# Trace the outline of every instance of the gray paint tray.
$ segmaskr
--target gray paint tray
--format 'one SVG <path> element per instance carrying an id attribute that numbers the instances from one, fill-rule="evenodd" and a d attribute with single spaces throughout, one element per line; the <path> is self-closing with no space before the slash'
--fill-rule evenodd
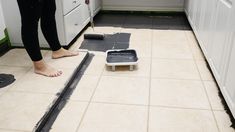
<path id="1" fill-rule="evenodd" d="M 113 71 L 115 71 L 115 67 L 118 66 L 130 66 L 130 70 L 134 70 L 134 66 L 138 64 L 138 59 L 136 51 L 133 49 L 126 49 L 122 50 L 110 50 L 106 51 L 106 64 L 107 66 L 111 66 Z"/>

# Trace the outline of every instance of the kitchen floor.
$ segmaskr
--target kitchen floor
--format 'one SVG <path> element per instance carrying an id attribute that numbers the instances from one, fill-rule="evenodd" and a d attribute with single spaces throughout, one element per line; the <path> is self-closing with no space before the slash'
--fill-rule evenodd
<path id="1" fill-rule="evenodd" d="M 51 129 L 52 132 L 234 132 L 234 129 L 230 128 L 231 123 L 229 117 L 226 113 L 221 102 L 216 84 L 207 66 L 203 55 L 192 31 L 182 15 L 159 16 L 153 15 L 140 15 L 108 14 L 99 14 L 95 19 L 96 25 L 94 32 L 105 33 L 107 38 L 103 41 L 89 40 L 84 40 L 82 35 L 70 49 L 75 50 L 88 49 L 94 56 L 91 62 L 88 66 L 76 88 L 70 97 L 66 105 L 58 116 Z M 0 132 L 17 132 L 30 131 L 33 125 L 27 122 L 38 119 L 40 114 L 34 112 L 41 108 L 41 113 L 45 111 L 47 104 L 44 102 L 50 102 L 58 89 L 52 89 L 49 87 L 39 87 L 36 89 L 31 89 L 36 85 L 26 81 L 26 84 L 22 84 L 21 81 L 18 81 L 5 90 L 0 89 Z M 127 48 L 136 49 L 139 59 L 139 63 L 134 71 L 129 71 L 129 67 L 117 67 L 116 71 L 112 71 L 110 67 L 105 67 L 106 50 L 125 46 Z M 33 76 L 39 82 L 43 82 L 46 86 L 45 79 L 48 84 L 53 85 L 47 78 L 42 77 L 38 78 L 32 74 L 32 69 L 29 63 L 23 63 L 27 56 L 23 53 L 21 57 L 24 60 L 13 59 L 15 60 L 4 59 L 4 56 L 0 58 L 1 63 L 7 60 L 11 62 L 0 64 L 0 72 L 9 72 L 13 74 L 18 78 L 27 80 Z M 67 75 L 70 75 L 74 68 L 68 66 L 75 65 L 75 61 L 64 60 L 64 62 L 56 63 L 51 64 L 63 66 L 67 65 L 69 70 Z M 15 56 L 24 51 L 18 49 L 6 54 L 10 57 Z M 93 29 L 89 28 L 84 33 L 91 33 Z M 45 56 L 50 56 L 50 52 L 45 51 Z M 56 86 L 63 85 L 63 81 Z M 28 85 L 30 87 L 22 87 L 22 85 Z"/>

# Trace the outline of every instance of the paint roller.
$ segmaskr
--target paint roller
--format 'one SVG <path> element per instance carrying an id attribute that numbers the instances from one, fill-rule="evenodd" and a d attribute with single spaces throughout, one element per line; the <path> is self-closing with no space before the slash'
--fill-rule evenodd
<path id="1" fill-rule="evenodd" d="M 89 14 L 90 18 L 90 22 L 93 32 L 94 33 L 84 34 L 84 39 L 88 39 L 99 40 L 103 40 L 104 38 L 104 34 L 96 33 L 95 34 L 94 23 L 92 13 L 89 0 L 85 0 L 85 2 L 88 6 Z"/>

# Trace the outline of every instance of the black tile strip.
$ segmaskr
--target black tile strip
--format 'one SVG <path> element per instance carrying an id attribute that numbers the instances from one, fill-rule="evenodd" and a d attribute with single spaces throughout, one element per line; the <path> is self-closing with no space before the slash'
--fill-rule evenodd
<path id="1" fill-rule="evenodd" d="M 51 106 L 41 119 L 36 125 L 33 131 L 36 132 L 48 132 L 51 128 L 57 117 L 66 104 L 71 94 L 76 87 L 82 76 L 82 75 L 87 67 L 87 65 L 89 65 L 93 57 L 93 55 L 92 55 L 87 52 L 86 55 L 82 61 L 74 72 L 72 76 L 67 84 L 63 90 L 59 93 L 57 93 L 57 97 L 53 102 Z"/>

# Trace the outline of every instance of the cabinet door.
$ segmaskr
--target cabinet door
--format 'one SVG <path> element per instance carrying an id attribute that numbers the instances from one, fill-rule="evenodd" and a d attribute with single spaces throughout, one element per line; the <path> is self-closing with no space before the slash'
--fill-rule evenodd
<path id="1" fill-rule="evenodd" d="M 231 18 L 233 11 L 233 5 L 232 1 L 228 0 L 218 0 L 217 11 L 215 12 L 216 16 L 215 21 L 215 26 L 213 30 L 214 32 L 213 41 L 211 44 L 211 50 L 209 54 L 210 58 L 211 58 L 212 68 L 214 71 L 215 77 L 216 77 L 218 82 L 221 82 L 221 77 L 223 73 L 225 65 L 224 62 L 226 54 L 228 53 L 227 48 L 229 41 L 229 36 L 231 33 L 231 29 L 229 24 L 231 20 Z"/>
<path id="2" fill-rule="evenodd" d="M 216 9 L 216 6 L 217 0 L 207 0 L 202 4 L 205 4 L 205 8 L 202 11 L 201 22 L 199 28 L 199 32 L 201 40 L 202 39 L 201 41 L 203 45 L 202 47 L 205 49 L 204 51 L 206 55 L 210 52 L 210 46 L 212 38 L 213 31 L 212 30 L 212 25 L 216 24 L 215 23 L 215 18 L 216 14 L 214 13 Z"/>
<path id="3" fill-rule="evenodd" d="M 194 20 L 195 28 L 198 32 L 199 30 L 199 24 L 201 20 L 201 14 L 202 16 L 201 12 L 203 5 L 202 4 L 202 0 L 196 0 L 194 4 L 195 4 L 195 10 L 194 8 L 195 13 Z"/>
<path id="4" fill-rule="evenodd" d="M 93 15 L 96 15 L 101 7 L 101 2 L 102 4 L 101 0 L 91 0 L 91 4 Z"/>
<path id="5" fill-rule="evenodd" d="M 192 1 L 191 4 L 191 8 L 190 15 L 189 13 L 192 23 L 192 24 L 195 28 L 195 23 L 197 8 L 197 0 L 190 0 Z"/>
<path id="6" fill-rule="evenodd" d="M 65 24 L 66 42 L 66 43 L 70 43 L 83 28 L 84 27 L 83 22 L 81 18 L 82 18 L 82 13 L 83 13 L 81 9 L 82 9 L 81 6 L 79 6 L 71 12 L 65 16 L 64 20 Z"/>
<path id="7" fill-rule="evenodd" d="M 65 15 L 75 8 L 82 3 L 80 3 L 80 0 L 79 0 L 62 0 L 63 2 L 63 11 L 64 13 L 63 14 Z"/>
<path id="8" fill-rule="evenodd" d="M 226 78 L 224 87 L 222 89 L 223 94 L 226 100 L 228 105 L 229 105 L 230 109 L 233 114 L 234 118 L 235 116 L 235 77 L 234 79 L 235 71 L 235 46 L 234 48 L 235 44 L 235 34 L 233 37 L 233 42 L 231 54 L 228 67 L 227 73 L 225 77 Z"/>
<path id="9" fill-rule="evenodd" d="M 102 0 L 95 0 L 95 12 L 98 12 L 101 8 L 102 4 Z"/>

